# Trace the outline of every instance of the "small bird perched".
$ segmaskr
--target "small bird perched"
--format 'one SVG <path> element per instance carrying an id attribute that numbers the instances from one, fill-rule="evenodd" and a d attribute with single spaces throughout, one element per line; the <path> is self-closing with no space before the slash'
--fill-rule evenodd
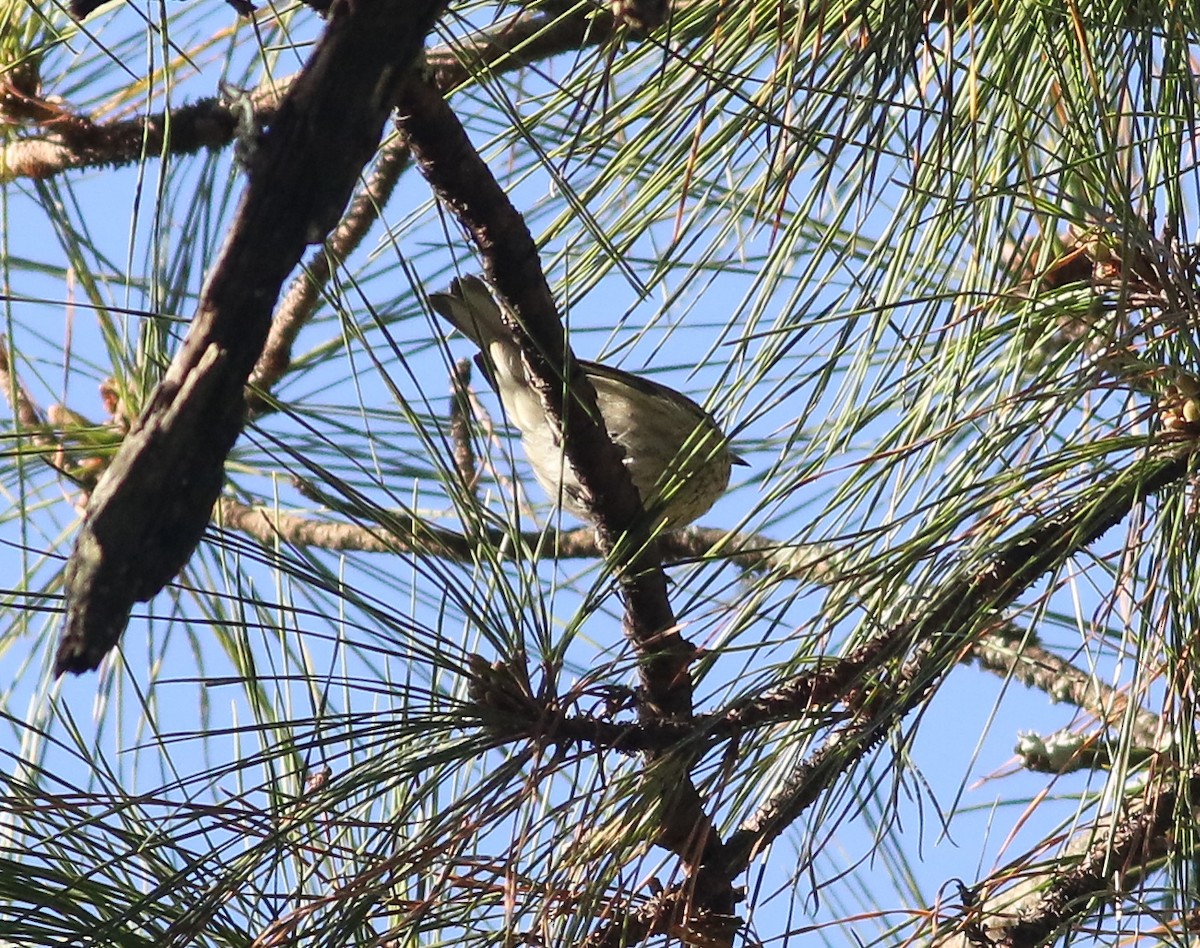
<path id="1" fill-rule="evenodd" d="M 624 450 L 624 461 L 648 514 L 666 529 L 682 528 L 706 512 L 728 487 L 732 463 L 745 463 L 730 451 L 728 440 L 711 415 L 690 398 L 668 387 L 612 367 L 581 361 L 580 365 L 596 391 L 597 404 L 611 439 Z M 552 499 L 581 520 L 593 519 L 583 502 L 583 489 L 564 455 L 561 432 L 550 422 L 537 392 L 527 378 L 520 351 L 487 285 L 476 276 L 453 280 L 449 292 L 429 294 L 432 307 L 481 348 L 481 364 L 499 395 L 507 416 L 521 433 L 523 446 L 536 478 Z"/>

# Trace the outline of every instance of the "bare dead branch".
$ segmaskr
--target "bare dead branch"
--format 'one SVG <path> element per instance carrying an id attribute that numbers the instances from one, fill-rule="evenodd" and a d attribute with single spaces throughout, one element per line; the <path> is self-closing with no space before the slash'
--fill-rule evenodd
<path id="1" fill-rule="evenodd" d="M 414 552 L 470 562 L 475 541 L 461 533 L 412 521 L 410 528 L 396 529 L 409 516 L 401 512 L 383 518 L 376 527 L 333 521 L 260 506 L 246 506 L 230 497 L 222 497 L 217 505 L 223 524 L 270 546 L 279 539 L 293 546 L 374 553 Z M 726 558 L 748 572 L 775 571 L 777 578 L 816 582 L 824 581 L 828 558 L 818 563 L 813 548 L 781 546 L 758 534 L 730 534 L 721 529 L 692 527 L 660 536 L 664 564 L 671 565 L 699 559 Z M 531 548 L 550 545 L 558 559 L 595 559 L 603 554 L 593 529 L 582 527 L 569 530 L 527 531 L 521 535 L 521 544 Z M 481 540 L 502 551 L 510 534 L 497 530 L 483 533 Z M 313 497 L 336 508 L 336 498 L 314 492 Z"/>
<path id="2" fill-rule="evenodd" d="M 68 599 L 67 621 L 56 659 L 56 672 L 92 670 L 120 638 L 134 601 L 147 601 L 183 567 L 201 537 L 222 484 L 225 458 L 240 432 L 245 413 L 244 385 L 265 344 L 274 300 L 307 244 L 320 242 L 339 219 L 363 166 L 375 151 L 397 92 L 441 7 L 439 0 L 416 4 L 390 0 L 338 5 L 325 33 L 258 146 L 246 190 L 222 254 L 211 273 L 186 339 L 92 496 L 63 579 Z"/>
<path id="3" fill-rule="evenodd" d="M 219 497 L 215 507 L 216 518 L 223 527 L 237 530 L 268 546 L 280 543 L 298 547 L 310 547 L 335 551 L 354 551 L 393 554 L 400 552 L 414 552 L 470 562 L 474 544 L 465 536 L 452 531 L 432 529 L 415 518 L 409 518 L 405 530 L 405 517 L 391 516 L 387 527 L 368 528 L 358 524 L 333 522 L 255 506 L 248 506 L 228 497 Z M 498 531 L 494 539 L 501 537 Z"/>
<path id="4" fill-rule="evenodd" d="M 370 176 L 365 185 L 353 198 L 346 213 L 319 249 L 312 254 L 303 272 L 295 277 L 273 316 L 266 344 L 250 378 L 250 385 L 263 392 L 269 392 L 290 367 L 292 349 L 299 332 L 310 320 L 321 299 L 322 292 L 334 272 L 362 242 L 390 198 L 395 186 L 410 160 L 407 144 L 397 137 L 380 149 Z M 250 411 L 263 412 L 269 404 L 251 392 L 249 403 Z"/>

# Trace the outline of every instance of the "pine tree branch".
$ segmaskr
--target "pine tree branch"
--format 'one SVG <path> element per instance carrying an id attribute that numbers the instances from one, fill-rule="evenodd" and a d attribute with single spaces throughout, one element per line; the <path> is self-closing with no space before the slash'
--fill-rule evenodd
<path id="1" fill-rule="evenodd" d="M 69 113 L 39 134 L 0 145 L 0 184 L 21 178 L 37 180 L 81 168 L 134 164 L 158 155 L 183 155 L 228 147 L 239 134 L 240 108 L 215 95 L 181 107 L 129 120 L 96 122 L 84 115 Z M 436 86 L 447 94 L 482 69 L 498 72 L 512 71 L 563 52 L 603 42 L 614 37 L 619 25 L 607 12 L 581 9 L 557 15 L 526 11 L 455 44 L 435 46 L 425 54 Z M 247 103 L 257 123 L 270 126 L 285 95 L 302 73 L 270 80 L 248 94 Z"/>
<path id="2" fill-rule="evenodd" d="M 1161 777 L 1155 786 L 1140 790 L 1140 798 L 1124 801 L 1124 813 L 1105 816 L 1077 833 L 1064 852 L 1037 866 L 1008 867 L 974 887 L 975 894 L 953 932 L 934 940 L 935 948 L 975 948 L 981 934 L 991 948 L 1039 948 L 1060 936 L 1067 925 L 1093 911 L 1098 903 L 1113 903 L 1124 890 L 1171 850 L 1173 832 L 1181 819 L 1189 823 L 1200 792 L 1200 776 L 1179 774 L 1173 782 Z"/>
<path id="3" fill-rule="evenodd" d="M 425 523 L 402 511 L 383 511 L 376 526 L 331 520 L 258 505 L 247 505 L 229 497 L 220 497 L 216 508 L 221 523 L 270 547 L 280 541 L 297 547 L 376 553 L 414 552 L 464 562 L 473 562 L 477 548 L 483 543 L 503 555 L 511 555 L 510 534 L 500 529 L 485 530 L 476 537 Z M 816 546 L 787 547 L 759 534 L 731 534 L 719 528 L 692 527 L 662 535 L 659 540 L 665 566 L 712 558 L 726 559 L 748 572 L 773 572 L 775 578 L 817 583 L 827 580 L 832 557 L 820 557 Z M 604 555 L 592 528 L 581 527 L 568 530 L 525 531 L 518 546 L 530 548 L 549 545 L 559 560 L 595 559 Z M 341 505 L 336 497 L 316 491 L 315 497 L 336 511 L 351 513 L 350 505 Z"/>
<path id="4" fill-rule="evenodd" d="M 524 221 L 471 145 L 458 119 L 433 87 L 415 80 L 405 85 L 398 107 L 397 124 L 408 140 L 419 168 L 441 202 L 453 212 L 479 251 L 485 272 L 513 320 L 508 327 L 520 350 L 527 378 L 538 393 L 551 425 L 565 432 L 563 451 L 581 485 L 584 503 L 594 516 L 600 545 L 625 595 L 624 632 L 636 649 L 641 687 L 637 704 L 641 721 L 688 721 L 694 713 L 690 666 L 696 649 L 680 635 L 667 593 L 660 551 L 648 528 L 640 497 L 596 406 L 596 393 L 571 352 L 532 237 Z M 674 753 L 649 756 L 643 777 L 647 792 L 659 802 L 655 842 L 677 855 L 685 866 L 689 891 L 697 898 L 685 910 L 686 920 L 732 916 L 734 898 L 731 882 L 710 868 L 722 862 L 723 845 L 689 774 L 694 756 L 677 748 Z"/>
<path id="5" fill-rule="evenodd" d="M 398 138 L 384 145 L 379 151 L 372 171 L 365 185 L 352 199 L 348 209 L 332 232 L 311 256 L 302 273 L 294 277 L 288 290 L 275 310 L 265 345 L 249 380 L 252 389 L 248 399 L 248 409 L 254 413 L 263 414 L 272 404 L 260 394 L 271 391 L 290 367 L 293 344 L 300 332 L 308 323 L 322 299 L 322 292 L 334 273 L 358 247 L 378 218 L 410 160 L 407 144 Z"/>
<path id="6" fill-rule="evenodd" d="M 829 700 L 830 682 L 847 688 L 868 664 L 862 654 L 869 653 L 873 662 L 883 663 L 915 643 L 917 647 L 889 684 L 873 689 L 857 701 L 856 717 L 834 733 L 814 755 L 799 764 L 780 791 L 772 795 L 729 841 L 728 851 L 735 864 L 744 867 L 752 857 L 795 820 L 850 767 L 884 739 L 889 730 L 924 701 L 963 650 L 971 648 L 980 627 L 1046 573 L 1060 567 L 1073 554 L 1084 549 L 1123 519 L 1136 503 L 1186 477 L 1198 448 L 1194 443 L 1165 457 L 1152 457 L 1115 476 L 1099 496 L 1087 496 L 1068 505 L 1062 512 L 1027 530 L 970 573 L 946 584 L 934 596 L 926 613 L 892 627 L 849 659 L 851 673 L 835 668 L 796 680 L 739 710 L 741 724 L 767 723 L 790 702 L 795 710 Z"/>
<path id="7" fill-rule="evenodd" d="M 973 644 L 966 660 L 977 662 L 980 667 L 1042 691 L 1054 701 L 1068 702 L 1093 714 L 1108 726 L 1118 726 L 1123 716 L 1132 715 L 1131 739 L 1136 749 L 1153 749 L 1163 740 L 1163 724 L 1160 717 L 1130 703 L 1128 696 L 1102 681 L 1093 673 L 1083 671 L 1034 641 L 1028 641 L 1025 632 L 1007 624 L 1002 628 L 985 634 Z"/>
<path id="8" fill-rule="evenodd" d="M 528 377 L 535 386 L 553 426 L 568 433 L 564 440 L 565 454 L 587 496 L 584 501 L 595 516 L 602 550 L 618 564 L 617 574 L 626 598 L 625 630 L 637 649 L 647 715 L 686 719 L 692 715 L 692 687 L 688 667 L 696 650 L 679 634 L 667 594 L 658 548 L 647 532 L 641 501 L 619 451 L 609 436 L 597 408 L 595 391 L 568 347 L 556 306 L 540 266 L 539 253 L 527 226 L 468 139 L 459 121 L 435 89 L 415 80 L 407 85 L 398 107 L 397 124 L 408 139 L 420 169 L 439 198 L 454 213 L 478 249 L 490 281 L 517 321 L 511 328 L 522 353 Z"/>
<path id="9" fill-rule="evenodd" d="M 202 536 L 223 481 L 225 460 L 242 427 L 245 414 L 245 383 L 262 351 L 282 282 L 297 264 L 306 245 L 322 241 L 341 216 L 362 168 L 375 152 L 399 86 L 419 54 L 442 2 L 429 0 L 419 5 L 393 0 L 361 0 L 336 7 L 327 30 L 256 148 L 245 194 L 220 257 L 209 276 L 199 308 L 184 343 L 93 494 L 63 579 L 68 599 L 67 621 L 56 659 L 56 672 L 93 670 L 120 638 L 134 602 L 151 599 L 184 565 Z"/>

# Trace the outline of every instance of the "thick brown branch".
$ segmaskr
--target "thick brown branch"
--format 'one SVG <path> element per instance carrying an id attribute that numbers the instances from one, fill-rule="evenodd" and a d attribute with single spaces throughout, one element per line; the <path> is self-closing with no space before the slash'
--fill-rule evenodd
<path id="1" fill-rule="evenodd" d="M 134 601 L 150 599 L 186 563 L 205 528 L 222 483 L 225 458 L 240 432 L 245 412 L 244 384 L 262 351 L 282 282 L 297 264 L 305 245 L 321 241 L 337 222 L 362 169 L 376 149 L 398 87 L 419 53 L 441 1 L 360 0 L 336 7 L 326 32 L 259 143 L 245 193 L 220 258 L 210 274 L 190 331 L 165 376 L 93 494 L 64 577 L 68 603 L 67 623 L 56 659 L 57 672 L 93 669 L 120 638 Z"/>
<path id="2" fill-rule="evenodd" d="M 625 598 L 624 631 L 637 650 L 641 692 L 637 708 L 642 721 L 688 721 L 693 713 L 690 666 L 695 650 L 679 633 L 668 598 L 658 545 L 650 536 L 640 497 L 597 408 L 594 389 L 571 352 L 532 237 L 524 221 L 470 143 L 460 123 L 435 88 L 414 79 L 404 87 L 396 122 L 409 141 L 418 166 L 443 204 L 452 210 L 479 250 L 486 273 L 514 322 L 508 327 L 520 349 L 526 376 L 537 391 L 551 424 L 564 432 L 563 451 L 583 490 L 582 502 L 594 516 L 601 547 L 614 567 Z M 689 775 L 691 755 L 677 753 L 650 758 L 644 778 L 660 802 L 656 842 L 678 855 L 687 868 L 689 890 L 697 895 L 695 906 L 689 901 L 683 916 L 688 920 L 732 913 L 733 897 L 730 879 L 709 867 L 723 847 Z"/>

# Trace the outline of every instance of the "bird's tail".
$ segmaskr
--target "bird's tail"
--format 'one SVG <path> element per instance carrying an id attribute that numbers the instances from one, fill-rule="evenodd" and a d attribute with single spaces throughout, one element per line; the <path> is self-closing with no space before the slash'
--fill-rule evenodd
<path id="1" fill-rule="evenodd" d="M 434 310 L 446 319 L 484 351 L 488 351 L 491 341 L 508 339 L 508 332 L 503 321 L 500 309 L 487 286 L 479 277 L 469 275 L 453 280 L 448 292 L 429 294 L 429 300 Z"/>

